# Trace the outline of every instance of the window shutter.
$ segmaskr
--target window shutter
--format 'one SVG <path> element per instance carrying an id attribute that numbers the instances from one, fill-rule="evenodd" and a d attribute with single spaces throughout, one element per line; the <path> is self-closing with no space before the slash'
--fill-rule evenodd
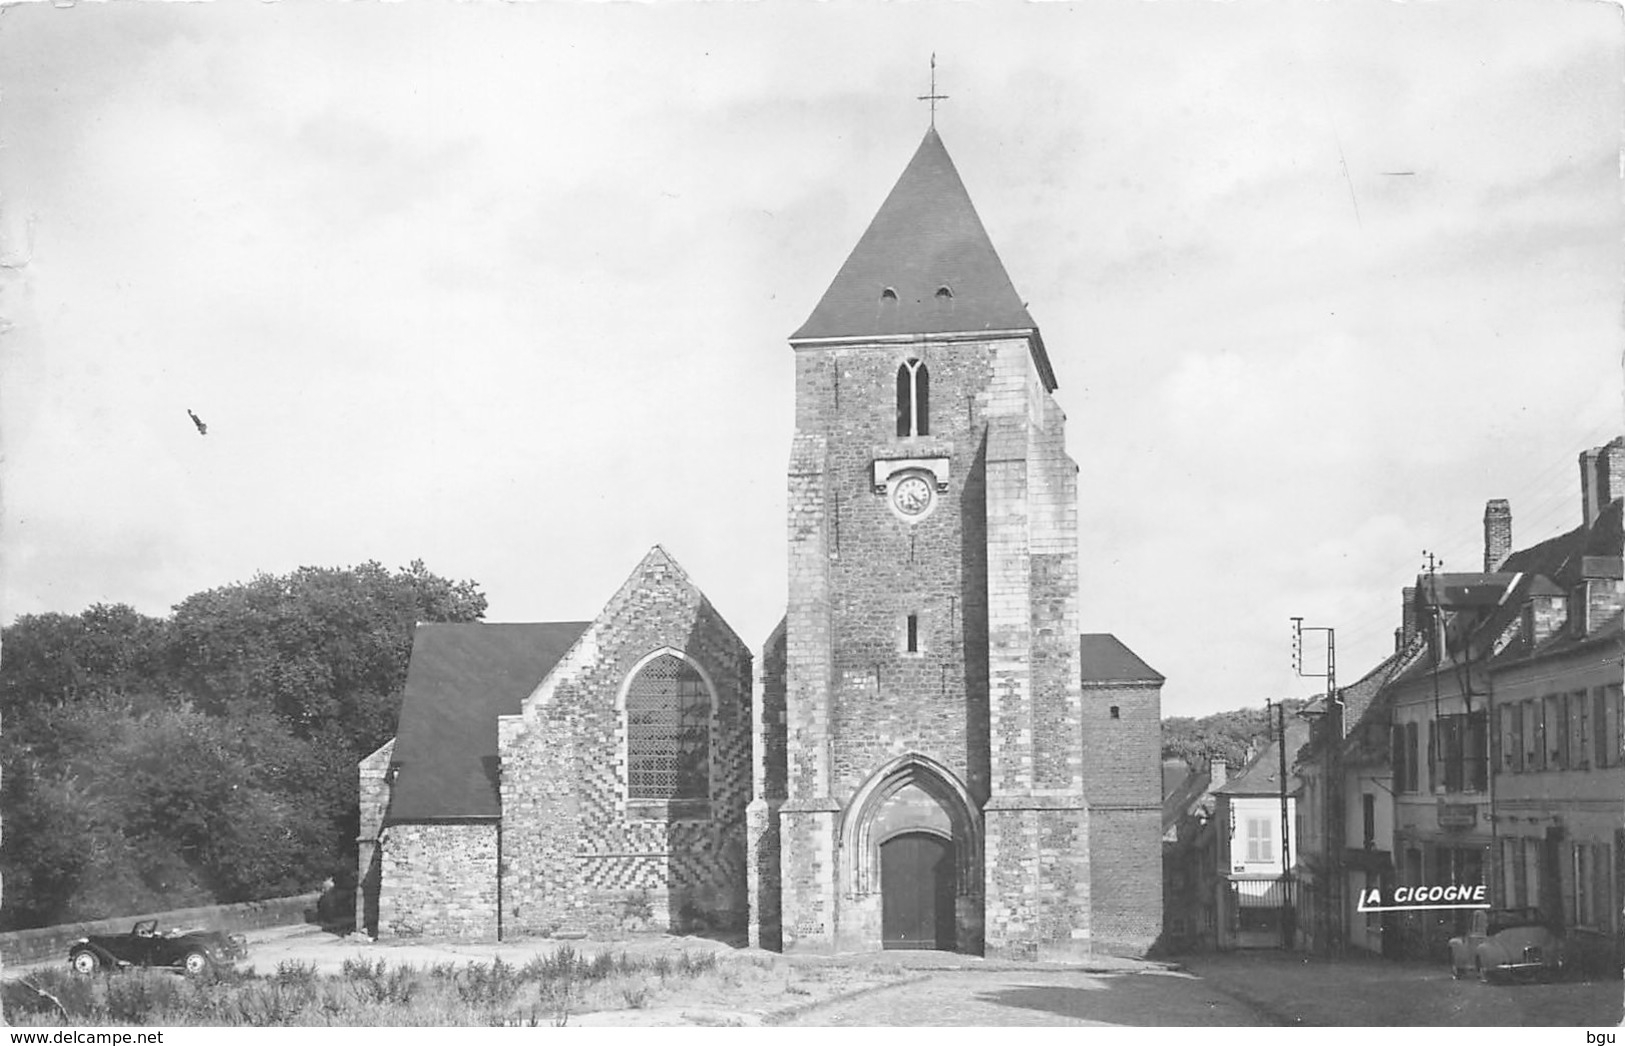
<path id="1" fill-rule="evenodd" d="M 1505 769 L 1503 762 L 1504 741 L 1503 737 L 1508 720 L 1505 707 L 1497 708 L 1497 718 L 1490 731 L 1489 742 L 1490 746 L 1489 761 L 1492 773 Z"/>

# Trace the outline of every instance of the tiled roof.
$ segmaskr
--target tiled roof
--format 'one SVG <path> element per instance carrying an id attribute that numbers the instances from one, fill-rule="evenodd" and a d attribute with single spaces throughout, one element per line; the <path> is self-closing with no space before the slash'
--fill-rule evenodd
<path id="1" fill-rule="evenodd" d="M 501 811 L 496 779 L 498 715 L 517 714 L 523 701 L 587 627 L 587 621 L 525 624 L 419 624 L 415 632 L 393 760 L 399 767 L 388 815 L 391 822 L 470 817 L 497 817 Z"/>
<path id="2" fill-rule="evenodd" d="M 791 337 L 791 341 L 914 334 L 1036 331 L 1036 326 L 1009 277 L 936 130 L 929 130 L 903 173 L 805 323 Z M 1040 346 L 1035 346 L 1043 370 L 1049 369 Z M 939 297 L 945 287 L 951 296 Z"/>
<path id="3" fill-rule="evenodd" d="M 1086 684 L 1125 683 L 1162 683 L 1165 677 L 1147 664 L 1112 634 L 1082 634 L 1080 638 L 1080 665 L 1081 681 Z"/>

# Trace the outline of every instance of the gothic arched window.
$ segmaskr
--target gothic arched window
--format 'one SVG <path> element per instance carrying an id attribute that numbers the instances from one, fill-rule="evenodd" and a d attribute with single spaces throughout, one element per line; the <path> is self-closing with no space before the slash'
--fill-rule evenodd
<path id="1" fill-rule="evenodd" d="M 900 365 L 897 374 L 897 436 L 924 436 L 929 434 L 929 374 L 924 362 L 917 359 L 909 359 Z"/>
<path id="2" fill-rule="evenodd" d="M 712 699 L 706 682 L 695 666 L 674 654 L 663 653 L 644 664 L 629 684 L 626 696 L 628 799 L 677 800 L 709 799 L 709 728 Z"/>

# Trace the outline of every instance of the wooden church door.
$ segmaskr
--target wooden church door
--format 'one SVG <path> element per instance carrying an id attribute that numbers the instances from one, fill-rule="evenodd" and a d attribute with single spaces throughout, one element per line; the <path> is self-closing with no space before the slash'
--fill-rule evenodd
<path id="1" fill-rule="evenodd" d="M 929 949 L 952 950 L 955 946 L 955 895 L 956 875 L 954 845 L 951 841 L 930 833 L 911 832 L 896 836 L 881 844 L 882 935 L 884 949 Z"/>

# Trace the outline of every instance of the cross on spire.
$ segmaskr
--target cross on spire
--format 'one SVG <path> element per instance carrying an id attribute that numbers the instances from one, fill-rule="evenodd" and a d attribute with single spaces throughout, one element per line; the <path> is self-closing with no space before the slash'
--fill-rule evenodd
<path id="1" fill-rule="evenodd" d="M 937 93 L 935 79 L 935 56 L 934 51 L 931 56 L 930 65 L 931 74 L 930 85 L 930 94 L 923 96 L 917 96 L 917 100 L 929 101 L 930 106 L 930 126 L 934 128 L 935 113 L 937 100 L 946 100 L 949 96 Z"/>

